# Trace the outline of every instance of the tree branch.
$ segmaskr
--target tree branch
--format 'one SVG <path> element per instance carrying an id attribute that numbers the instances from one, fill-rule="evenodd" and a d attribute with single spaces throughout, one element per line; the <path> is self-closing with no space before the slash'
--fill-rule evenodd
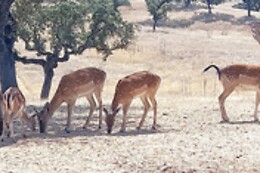
<path id="1" fill-rule="evenodd" d="M 15 51 L 14 56 L 15 61 L 22 62 L 24 64 L 31 64 L 42 65 L 40 66 L 44 67 L 46 63 L 46 61 L 42 59 L 36 59 L 24 57 L 19 56 Z"/>
<path id="2" fill-rule="evenodd" d="M 170 3 L 171 0 L 163 0 L 158 4 L 157 9 L 158 11 L 161 7 L 162 6 L 166 3 Z"/>
<path id="3" fill-rule="evenodd" d="M 65 48 L 64 51 L 64 56 L 61 58 L 57 58 L 57 62 L 65 62 L 69 60 L 70 56 L 70 54 L 73 54 L 75 52 L 73 51 L 68 52 L 67 48 Z"/>

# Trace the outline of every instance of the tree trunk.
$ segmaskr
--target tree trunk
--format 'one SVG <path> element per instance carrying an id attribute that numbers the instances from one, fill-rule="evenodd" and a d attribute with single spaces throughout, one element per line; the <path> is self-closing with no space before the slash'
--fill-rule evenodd
<path id="1" fill-rule="evenodd" d="M 247 0 L 247 4 L 248 12 L 248 17 L 251 17 L 251 0 Z"/>
<path id="2" fill-rule="evenodd" d="M 41 92 L 41 99 L 47 99 L 49 97 L 50 89 L 52 84 L 52 80 L 54 75 L 54 73 L 53 69 L 49 69 L 48 71 L 44 70 L 44 80 Z"/>
<path id="3" fill-rule="evenodd" d="M 210 0 L 207 0 L 208 12 L 210 15 L 212 12 L 211 8 L 211 4 Z"/>
<path id="4" fill-rule="evenodd" d="M 154 21 L 153 26 L 153 30 L 155 33 L 156 29 L 156 28 L 158 21 L 157 19 L 153 19 Z"/>
<path id="5" fill-rule="evenodd" d="M 185 6 L 185 8 L 188 8 L 190 6 L 191 2 L 191 0 L 184 0 Z"/>
<path id="6" fill-rule="evenodd" d="M 0 65 L 1 73 L 0 71 L 1 81 L 1 88 L 3 92 L 9 88 L 10 86 L 17 87 L 17 82 L 16 78 L 15 65 L 13 53 L 11 50 L 5 49 L 5 51 L 1 53 L 0 54 Z"/>
<path id="7" fill-rule="evenodd" d="M 52 55 L 48 55 L 47 58 L 46 63 L 44 67 L 44 80 L 41 92 L 41 99 L 47 99 L 49 97 L 50 89 L 52 84 L 52 80 L 54 75 L 54 68 L 58 67 L 57 66 L 57 60 L 56 56 Z"/>
<path id="8" fill-rule="evenodd" d="M 12 86 L 16 87 L 17 85 L 15 69 L 14 55 L 12 51 L 15 39 L 14 27 L 15 23 L 10 12 L 9 12 L 11 5 L 13 1 L 11 0 L 1 0 L 0 5 L 0 57 L 0 72 L 1 84 L 1 88 L 3 92 L 9 87 Z"/>

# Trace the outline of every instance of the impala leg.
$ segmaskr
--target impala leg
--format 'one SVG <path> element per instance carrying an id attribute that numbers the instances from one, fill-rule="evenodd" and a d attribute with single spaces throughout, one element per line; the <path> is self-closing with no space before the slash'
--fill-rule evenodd
<path id="1" fill-rule="evenodd" d="M 21 128 L 20 126 L 22 133 L 22 135 L 25 139 L 26 135 L 25 132 L 24 123 L 25 122 L 21 121 Z"/>
<path id="2" fill-rule="evenodd" d="M 103 113 L 102 108 L 102 103 L 101 92 L 101 88 L 99 91 L 98 89 L 95 93 L 95 94 L 99 107 L 98 106 L 99 112 L 99 127 L 97 128 L 101 129 L 102 125 L 102 111 Z"/>
<path id="3" fill-rule="evenodd" d="M 6 122 L 7 121 L 3 120 L 3 129 L 1 137 L 1 142 L 5 141 L 4 140 L 4 136 L 6 131 L 7 125 L 6 127 Z"/>
<path id="4" fill-rule="evenodd" d="M 26 124 L 25 120 L 21 119 L 21 128 L 20 126 L 22 133 L 22 135 L 25 139 L 26 135 L 24 125 L 25 124 Z M 21 112 L 22 116 L 19 115 L 19 117 L 25 116 L 24 112 Z"/>
<path id="5" fill-rule="evenodd" d="M 144 112 L 138 127 L 137 128 L 137 129 L 141 129 L 142 126 L 147 115 L 147 113 L 150 107 L 150 105 L 146 96 L 142 96 L 144 97 L 141 97 L 141 100 L 144 106 Z"/>
<path id="6" fill-rule="evenodd" d="M 10 119 L 9 124 L 10 134 L 10 138 L 12 138 L 15 142 L 14 133 L 13 122 L 14 121 Z"/>
<path id="7" fill-rule="evenodd" d="M 90 108 L 89 115 L 83 127 L 85 129 L 86 129 L 90 122 L 90 120 L 93 114 L 94 110 L 96 106 L 96 105 L 93 95 L 89 96 L 88 95 L 87 99 L 90 105 Z"/>
<path id="8" fill-rule="evenodd" d="M 258 112 L 258 108 L 260 100 L 260 93 L 259 88 L 256 93 L 256 97 L 255 108 L 253 116 L 254 116 L 254 120 L 257 121 L 258 121 L 257 112 Z"/>
<path id="9" fill-rule="evenodd" d="M 65 130 L 66 133 L 70 133 L 71 129 L 71 116 L 75 105 L 75 101 L 71 102 L 67 104 L 68 113 L 67 122 Z"/>
<path id="10" fill-rule="evenodd" d="M 228 122 L 229 121 L 229 117 L 228 119 L 226 111 L 225 106 L 225 104 L 224 106 L 226 98 L 233 92 L 234 88 L 235 87 L 228 87 L 230 88 L 225 88 L 221 95 L 219 97 L 219 102 L 220 108 L 222 119 L 224 122 Z"/>
<path id="11" fill-rule="evenodd" d="M 153 117 L 153 124 L 152 129 L 156 130 L 157 122 L 157 102 L 154 95 L 150 97 L 151 104 L 152 102 L 154 116 Z"/>
<path id="12" fill-rule="evenodd" d="M 131 102 L 124 105 L 123 106 L 123 119 L 120 131 L 121 133 L 125 132 L 126 126 L 126 120 L 127 120 L 126 116 L 131 103 Z"/>

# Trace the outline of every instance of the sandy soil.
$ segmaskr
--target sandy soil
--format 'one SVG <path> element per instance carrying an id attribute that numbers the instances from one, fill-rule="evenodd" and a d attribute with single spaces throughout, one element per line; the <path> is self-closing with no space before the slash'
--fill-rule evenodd
<path id="1" fill-rule="evenodd" d="M 214 63 L 222 67 L 229 64 L 238 63 L 258 64 L 260 53 L 259 44 L 253 39 L 249 24 L 258 20 L 260 15 L 254 12 L 252 20 L 245 18 L 246 11 L 231 8 L 232 2 L 214 7 L 212 16 L 208 17 L 206 14 L 207 10 L 201 5 L 194 5 L 188 10 L 177 9 L 169 14 L 169 20 L 162 22 L 156 33 L 151 32 L 151 22 L 143 1 L 132 0 L 132 8 L 122 8 L 122 13 L 127 20 L 134 22 L 138 29 L 136 39 L 127 51 L 118 51 L 105 62 L 91 50 L 78 57 L 74 57 L 67 63 L 60 64 L 55 73 L 51 95 L 54 93 L 61 76 L 74 70 L 88 66 L 94 66 L 104 69 L 108 75 L 103 94 L 104 106 L 109 107 L 117 80 L 138 70 L 148 70 L 160 75 L 163 80 L 157 95 L 158 105 L 158 123 L 159 127 L 157 131 L 151 130 L 152 120 L 152 110 L 148 115 L 142 130 L 135 130 L 143 110 L 140 100 L 134 100 L 129 113 L 126 133 L 119 133 L 122 116 L 121 112 L 117 118 L 113 135 L 106 135 L 105 123 L 101 130 L 97 130 L 97 112 L 95 112 L 91 125 L 86 131 L 82 129 L 88 110 L 86 99 L 78 99 L 72 122 L 73 130 L 69 135 L 64 132 L 66 121 L 66 105 L 62 105 L 55 113 L 49 124 L 48 134 L 27 131 L 28 137 L 24 139 L 19 132 L 19 122 L 16 122 L 16 143 L 9 138 L 0 144 L 0 172 L 7 173 L 36 173 L 44 172 L 55 173 L 112 172 L 164 172 L 169 173 L 178 172 L 260 172 L 260 140 L 259 135 L 260 127 L 258 123 L 254 123 L 252 115 L 254 107 L 254 92 L 240 90 L 233 93 L 227 101 L 226 105 L 231 123 L 222 125 L 217 98 L 222 89 L 213 70 L 205 74 L 200 74 L 207 65 Z M 27 110 L 29 114 L 33 114 L 33 106 L 40 110 L 45 101 L 38 100 L 43 77 L 42 69 L 36 66 L 23 65 L 17 62 L 18 79 L 19 85 L 27 100 Z M 21 44 L 16 47 L 22 51 Z"/>

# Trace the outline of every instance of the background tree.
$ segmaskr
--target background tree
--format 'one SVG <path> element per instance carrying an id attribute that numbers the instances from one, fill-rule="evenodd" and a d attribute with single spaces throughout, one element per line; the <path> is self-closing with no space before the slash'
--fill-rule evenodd
<path id="1" fill-rule="evenodd" d="M 260 9 L 260 0 L 243 0 L 243 3 L 246 4 L 245 7 L 246 5 L 245 9 L 247 9 L 247 14 L 249 18 L 251 16 L 251 12 L 252 10 L 255 11 L 259 11 Z"/>
<path id="2" fill-rule="evenodd" d="M 225 1 L 223 0 L 208 0 L 204 1 L 205 0 L 201 1 L 207 4 L 208 12 L 208 14 L 211 14 L 212 12 L 212 5 L 218 5 L 223 2 Z"/>
<path id="3" fill-rule="evenodd" d="M 133 38 L 134 32 L 132 25 L 123 20 L 121 16 L 114 4 L 112 0 L 104 0 L 90 1 L 92 0 L 78 1 L 60 0 L 55 2 L 55 5 L 49 4 L 48 5 L 44 4 L 39 1 L 23 0 L 17 0 L 14 7 L 15 20 L 17 21 L 17 37 L 24 41 L 26 50 L 37 52 L 38 58 L 32 58 L 22 57 L 16 53 L 16 60 L 27 64 L 27 63 L 39 65 L 43 67 L 44 75 L 44 80 L 41 93 L 41 98 L 47 98 L 51 87 L 52 79 L 54 75 L 54 69 L 58 67 L 58 63 L 68 61 L 71 55 L 81 54 L 86 49 L 94 48 L 104 55 L 104 59 L 111 55 L 113 50 L 126 48 Z M 116 7 L 119 7 L 118 3 Z"/>
<path id="4" fill-rule="evenodd" d="M 172 0 L 145 0 L 148 10 L 152 16 L 153 18 L 153 31 L 157 30 L 156 29 L 157 24 L 159 20 L 165 18 L 167 16 L 167 12 L 171 10 L 172 8 L 172 3 L 171 5 Z"/>
<path id="5" fill-rule="evenodd" d="M 190 6 L 191 2 L 191 0 L 184 0 L 184 4 L 186 8 Z"/>

